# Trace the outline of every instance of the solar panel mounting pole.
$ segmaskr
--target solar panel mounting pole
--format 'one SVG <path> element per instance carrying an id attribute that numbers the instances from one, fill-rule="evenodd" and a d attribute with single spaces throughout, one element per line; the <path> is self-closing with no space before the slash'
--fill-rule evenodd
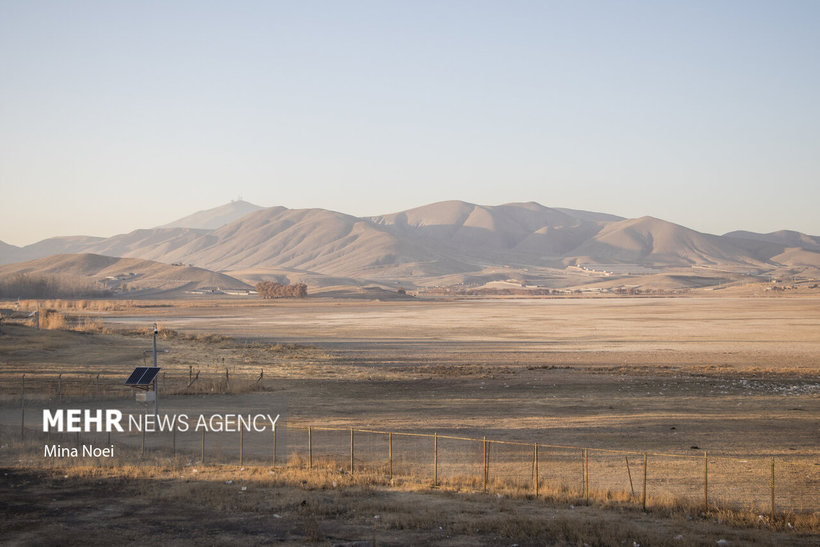
<path id="1" fill-rule="evenodd" d="M 153 325 L 153 367 L 157 369 L 157 339 L 158 329 L 156 321 Z M 158 373 L 154 380 L 154 390 L 155 396 L 154 401 L 155 405 L 155 416 L 159 415 L 158 414 Z"/>

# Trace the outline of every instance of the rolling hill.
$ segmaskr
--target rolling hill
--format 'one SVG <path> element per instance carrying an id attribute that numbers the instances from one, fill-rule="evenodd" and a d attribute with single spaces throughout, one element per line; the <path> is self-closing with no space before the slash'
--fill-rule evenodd
<path id="1" fill-rule="evenodd" d="M 764 267 L 764 261 L 728 239 L 695 231 L 688 228 L 651 217 L 641 217 L 612 223 L 574 250 L 572 260 L 596 263 L 625 263 L 644 264 L 654 266 L 737 265 Z"/>
<path id="2" fill-rule="evenodd" d="M 768 243 L 820 252 L 820 237 L 807 235 L 799 232 L 788 230 L 782 230 L 780 231 L 764 234 L 745 231 L 736 231 L 724 234 L 724 237 L 749 241 Z"/>
<path id="3" fill-rule="evenodd" d="M 203 269 L 243 275 L 251 282 L 269 275 L 291 280 L 308 279 L 315 283 L 380 282 L 389 284 L 428 285 L 489 282 L 512 278 L 517 283 L 556 284 L 567 283 L 569 266 L 583 266 L 582 271 L 617 270 L 612 264 L 646 274 L 678 268 L 703 268 L 746 275 L 773 272 L 813 275 L 820 267 L 820 238 L 789 231 L 761 234 L 734 232 L 720 236 L 700 232 L 652 217 L 626 219 L 605 213 L 551 208 L 533 202 L 486 206 L 459 201 L 442 202 L 366 219 L 324 209 L 263 208 L 241 201 L 197 213 L 158 228 L 137 230 L 105 239 L 88 237 L 53 238 L 22 248 L 0 244 L 0 264 L 54 255 L 83 253 L 191 265 Z M 200 280 L 209 286 L 220 283 Z"/>
<path id="4" fill-rule="evenodd" d="M 290 210 L 279 206 L 255 212 L 208 234 L 168 255 L 176 260 L 199 264 L 208 264 L 209 268 L 224 271 L 262 267 L 317 272 L 328 275 L 350 277 L 366 277 L 393 270 L 396 266 L 421 261 L 434 261 L 435 257 L 363 219 L 331 211 L 319 209 Z"/>
<path id="5" fill-rule="evenodd" d="M 595 222 L 535 203 L 515 203 L 498 206 L 483 206 L 457 201 L 448 201 L 370 219 L 376 224 L 387 227 L 390 232 L 451 256 L 456 256 L 468 262 L 508 263 L 542 265 L 560 262 L 564 255 L 601 230 L 605 222 Z"/>
<path id="6" fill-rule="evenodd" d="M 112 257 L 85 253 L 54 255 L 26 262 L 0 266 L 0 284 L 7 286 L 22 278 L 37 279 L 47 279 L 57 286 L 94 287 L 100 291 L 133 294 L 219 289 L 248 290 L 250 286 L 230 276 L 191 266 L 171 265 L 143 259 Z"/>

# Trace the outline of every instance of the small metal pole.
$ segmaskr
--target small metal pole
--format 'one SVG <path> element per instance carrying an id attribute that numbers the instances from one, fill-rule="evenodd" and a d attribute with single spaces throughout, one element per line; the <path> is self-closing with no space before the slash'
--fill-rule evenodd
<path id="1" fill-rule="evenodd" d="M 192 365 L 189 365 L 189 385 L 192 381 Z"/>
<path id="2" fill-rule="evenodd" d="M 240 427 L 240 438 L 239 442 L 240 446 L 240 466 L 244 464 L 244 428 Z"/>
<path id="3" fill-rule="evenodd" d="M 205 428 L 202 429 L 201 442 L 201 462 L 204 463 L 205 461 Z"/>
<path id="4" fill-rule="evenodd" d="M 308 468 L 312 470 L 312 429 L 309 425 L 308 430 Z"/>
<path id="5" fill-rule="evenodd" d="M 393 476 L 392 467 L 392 432 L 388 432 L 388 475 L 391 480 Z"/>
<path id="6" fill-rule="evenodd" d="M 643 479 L 642 504 L 642 508 L 645 512 L 646 509 L 647 497 L 647 454 L 644 452 Z"/>
<path id="7" fill-rule="evenodd" d="M 628 459 L 628 456 L 625 456 L 625 460 L 627 469 L 631 492 L 631 495 L 634 500 L 635 495 L 633 483 L 631 475 L 631 472 Z"/>
<path id="8" fill-rule="evenodd" d="M 773 456 L 771 459 L 771 501 L 770 522 L 771 527 L 774 525 L 775 505 L 775 460 Z"/>
<path id="9" fill-rule="evenodd" d="M 537 443 L 534 443 L 533 448 L 533 457 L 534 479 L 534 488 L 536 498 L 539 494 L 539 482 L 538 459 L 538 447 Z"/>
<path id="10" fill-rule="evenodd" d="M 483 483 L 484 491 L 487 492 L 488 488 L 488 469 L 489 459 L 488 446 L 486 436 L 483 436 L 483 454 L 484 458 L 483 469 Z"/>
<path id="11" fill-rule="evenodd" d="M 155 322 L 153 325 L 153 367 L 156 368 L 158 367 L 157 358 L 157 338 L 158 330 L 157 325 Z M 158 384 L 159 378 L 155 376 L 154 383 L 154 395 L 155 393 L 154 402 L 154 412 L 155 416 L 158 416 Z"/>
<path id="12" fill-rule="evenodd" d="M 354 471 L 354 432 L 353 428 L 350 428 L 350 474 L 353 475 Z"/>
<path id="13" fill-rule="evenodd" d="M 433 486 L 438 486 L 438 450 L 437 433 L 434 433 L 434 477 Z"/>
<path id="14" fill-rule="evenodd" d="M 586 450 L 582 448 L 582 462 L 581 460 L 582 466 L 582 488 L 580 494 L 581 497 L 584 497 L 586 486 L 586 475 L 585 458 L 585 454 Z"/>
<path id="15" fill-rule="evenodd" d="M 704 510 L 708 510 L 708 451 L 704 451 Z"/>

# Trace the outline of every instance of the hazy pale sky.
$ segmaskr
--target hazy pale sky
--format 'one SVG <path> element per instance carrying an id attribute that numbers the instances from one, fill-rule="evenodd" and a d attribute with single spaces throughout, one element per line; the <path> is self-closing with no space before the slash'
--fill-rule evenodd
<path id="1" fill-rule="evenodd" d="M 0 1 L 0 240 L 21 246 L 53 235 L 111 235 L 160 224 L 240 197 L 262 206 L 321 207 L 358 215 L 382 214 L 452 198 L 489 205 L 520 201 L 614 213 L 626 217 L 650 215 L 715 234 L 739 228 L 762 232 L 789 228 L 820 236 L 820 1 L 454 1 L 155 1 Z"/>

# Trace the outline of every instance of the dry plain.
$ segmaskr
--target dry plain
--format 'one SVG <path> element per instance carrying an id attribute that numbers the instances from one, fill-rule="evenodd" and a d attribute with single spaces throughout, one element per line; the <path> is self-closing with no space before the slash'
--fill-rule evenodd
<path id="1" fill-rule="evenodd" d="M 417 300 L 378 301 L 343 299 L 263 302 L 244 300 L 144 302 L 113 311 L 76 313 L 94 316 L 107 329 L 143 329 L 156 320 L 165 333 L 187 333 L 160 337 L 161 365 L 172 376 L 162 400 L 165 411 L 253 411 L 267 406 L 274 396 L 286 399 L 288 427 L 351 427 L 399 432 L 416 432 L 609 450 L 700 457 L 705 450 L 714 458 L 715 488 L 731 492 L 735 482 L 758 482 L 747 504 L 766 500 L 767 476 L 756 464 L 774 457 L 799 471 L 788 479 L 790 492 L 777 491 L 779 505 L 816 513 L 820 482 L 820 298 L 688 298 Z M 108 393 L 124 407 L 137 407 L 132 395 L 115 380 L 143 361 L 150 336 L 89 334 L 7 327 L 0 350 L 4 386 L 13 386 L 23 371 L 36 383 L 37 372 L 102 374 Z M 172 380 L 187 377 L 189 367 L 216 378 L 227 368 L 236 380 L 230 394 L 186 395 Z M 453 532 L 446 537 L 425 536 L 425 541 L 446 544 L 496 544 L 500 541 L 548 543 L 543 536 L 525 534 L 523 526 L 519 536 L 514 528 L 488 536 Z M 763 530 L 753 530 L 742 542 L 780 543 L 812 541 L 817 536 L 795 534 L 775 538 Z M 709 522 L 681 533 L 694 545 L 728 531 L 708 527 Z M 20 423 L 12 394 L 3 407 L 3 424 Z M 338 537 L 329 532 L 347 518 L 320 518 L 321 538 Z M 294 451 L 303 451 L 303 439 L 293 432 L 288 441 Z M 583 543 L 582 536 L 564 536 L 557 544 Z M 304 531 L 288 536 L 297 543 L 313 537 Z M 401 535 L 394 529 L 386 537 L 401 544 Z M 255 389 L 251 384 L 260 371 L 265 377 Z M 644 531 L 667 527 L 653 520 Z M 461 459 L 475 463 L 469 448 Z M 239 377 L 247 381 L 246 389 L 239 389 Z M 700 489 L 696 480 L 685 488 Z"/>

